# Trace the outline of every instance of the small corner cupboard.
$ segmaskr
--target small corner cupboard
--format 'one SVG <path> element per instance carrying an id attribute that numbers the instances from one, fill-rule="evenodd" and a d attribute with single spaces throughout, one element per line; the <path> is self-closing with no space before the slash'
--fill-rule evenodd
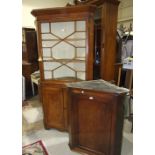
<path id="1" fill-rule="evenodd" d="M 70 148 L 74 151 L 80 152 L 91 155 L 121 155 L 122 134 L 124 115 L 124 109 L 123 104 L 124 98 L 128 90 L 116 86 L 106 81 L 102 80 L 91 80 L 89 81 L 85 81 L 72 83 L 68 84 L 70 97 L 69 98 L 69 144 Z"/>

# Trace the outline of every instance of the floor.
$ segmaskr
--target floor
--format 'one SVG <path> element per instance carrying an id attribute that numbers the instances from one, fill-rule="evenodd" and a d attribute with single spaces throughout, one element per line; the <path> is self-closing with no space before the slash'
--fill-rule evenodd
<path id="1" fill-rule="evenodd" d="M 23 146 L 34 142 L 38 140 L 42 140 L 47 148 L 49 155 L 83 155 L 70 150 L 68 144 L 69 140 L 68 133 L 66 132 L 61 132 L 55 129 L 45 130 L 43 124 L 43 116 L 42 111 L 41 104 L 39 101 L 38 96 L 34 96 L 34 97 L 28 100 L 27 101 L 23 107 L 23 118 L 22 116 L 23 122 L 22 121 L 23 126 L 22 131 L 23 131 L 22 140 L 22 144 Z M 124 121 L 123 141 L 121 155 L 133 155 L 133 134 L 129 131 L 131 131 L 131 123 L 127 120 Z M 33 118 L 32 116 L 33 114 Z"/>

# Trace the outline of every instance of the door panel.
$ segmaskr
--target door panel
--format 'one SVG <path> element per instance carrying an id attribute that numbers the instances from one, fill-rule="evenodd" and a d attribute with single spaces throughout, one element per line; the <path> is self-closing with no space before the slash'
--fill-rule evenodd
<path id="1" fill-rule="evenodd" d="M 43 104 L 44 112 L 45 124 L 47 124 L 47 126 L 52 127 L 63 128 L 63 123 L 64 125 L 63 118 L 63 98 L 62 89 L 60 88 L 53 88 L 49 87 L 51 88 L 43 88 Z"/>
<path id="2" fill-rule="evenodd" d="M 111 134 L 110 134 L 112 122 L 112 101 L 109 105 L 109 100 L 105 100 L 105 98 L 92 96 L 93 95 L 83 95 L 75 94 L 73 98 L 73 106 L 75 106 L 76 111 L 74 111 L 75 115 L 78 116 L 77 123 L 76 121 L 76 126 L 78 127 L 77 131 L 78 135 L 78 145 L 86 149 L 88 148 L 106 155 L 109 154 L 110 150 L 110 139 Z"/>

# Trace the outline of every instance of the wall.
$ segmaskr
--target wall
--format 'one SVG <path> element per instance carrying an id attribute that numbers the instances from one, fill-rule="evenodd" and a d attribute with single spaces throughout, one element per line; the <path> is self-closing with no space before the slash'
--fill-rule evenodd
<path id="1" fill-rule="evenodd" d="M 30 27 L 35 28 L 35 23 L 34 25 L 35 18 L 31 15 L 31 11 L 34 9 L 43 8 L 61 7 L 65 6 L 68 2 L 71 2 L 71 4 L 73 0 L 32 0 L 34 1 L 30 0 L 23 0 L 22 3 L 22 27 Z"/>
<path id="2" fill-rule="evenodd" d="M 22 27 L 33 27 L 34 28 L 35 27 L 34 23 L 35 19 L 31 14 L 31 12 L 33 8 L 29 6 L 23 6 L 22 9 Z"/>
<path id="3" fill-rule="evenodd" d="M 118 26 L 119 28 L 120 24 L 123 24 L 123 26 L 128 27 L 130 26 L 130 23 L 133 24 L 133 0 L 120 0 L 120 2 L 118 10 Z"/>
<path id="4" fill-rule="evenodd" d="M 22 0 L 22 27 L 31 27 L 35 28 L 35 23 L 34 25 L 35 18 L 31 15 L 31 11 L 34 9 L 41 8 L 58 7 L 64 6 L 69 2 L 73 3 L 73 0 L 40 0 Z M 120 24 L 122 24 L 127 27 L 129 27 L 130 23 L 134 22 L 133 21 L 133 0 L 120 0 L 120 2 L 118 10 L 118 28 Z"/>

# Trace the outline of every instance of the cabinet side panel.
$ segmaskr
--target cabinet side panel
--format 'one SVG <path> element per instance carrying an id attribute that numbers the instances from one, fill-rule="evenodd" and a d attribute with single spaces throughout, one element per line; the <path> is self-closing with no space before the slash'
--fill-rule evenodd
<path id="1" fill-rule="evenodd" d="M 110 155 L 116 154 L 114 155 L 120 155 L 121 153 L 122 142 L 123 132 L 123 126 L 124 116 L 124 112 L 123 101 L 125 96 L 121 96 L 122 95 L 118 96 L 115 96 L 115 103 L 113 105 L 113 114 L 114 114 L 112 119 L 112 123 L 111 138 L 111 146 Z"/>
<path id="2" fill-rule="evenodd" d="M 69 91 L 69 104 L 68 108 L 69 112 L 69 124 L 68 128 L 69 130 L 69 145 L 71 148 L 72 149 L 78 145 L 78 125 L 77 121 L 78 117 L 78 109 L 76 105 L 77 105 L 76 102 L 74 95 L 73 93 L 71 96 L 71 91 Z"/>

